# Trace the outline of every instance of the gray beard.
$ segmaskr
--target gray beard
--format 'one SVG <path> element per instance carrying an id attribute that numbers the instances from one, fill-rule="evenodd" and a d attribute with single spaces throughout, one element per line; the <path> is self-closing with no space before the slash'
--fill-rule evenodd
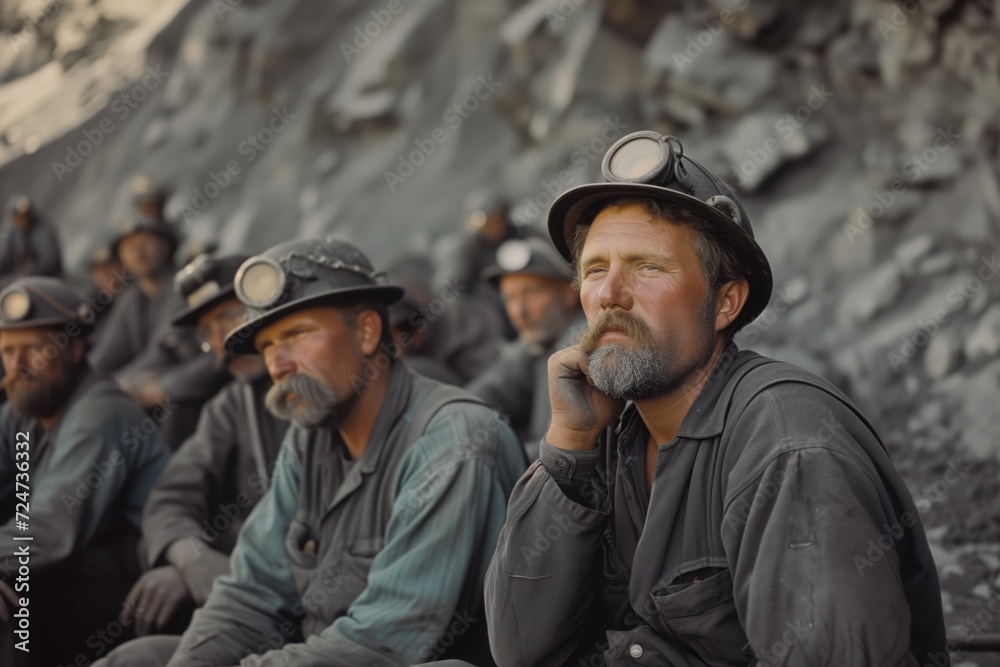
<path id="1" fill-rule="evenodd" d="M 588 365 L 589 376 L 596 389 L 617 400 L 634 401 L 649 399 L 669 393 L 681 385 L 690 374 L 692 369 L 677 370 L 675 361 L 666 355 L 661 355 L 657 350 L 646 348 L 635 348 L 615 343 L 610 343 L 600 347 L 590 355 Z"/>
<path id="2" fill-rule="evenodd" d="M 596 388 L 614 399 L 628 401 L 641 401 L 668 394 L 679 388 L 696 374 L 711 358 L 714 351 L 714 330 L 708 320 L 703 318 L 705 337 L 705 349 L 687 365 L 681 366 L 674 350 L 648 346 L 636 347 L 613 343 L 600 346 L 588 355 L 588 375 Z"/>
<path id="3" fill-rule="evenodd" d="M 266 407 L 272 414 L 280 419 L 291 421 L 294 425 L 306 430 L 312 430 L 322 427 L 332 429 L 337 428 L 349 412 L 354 398 L 342 402 L 334 390 L 315 378 L 299 373 L 279 383 L 275 383 L 268 391 L 265 398 Z M 297 398 L 293 403 L 289 401 L 289 394 L 296 394 Z M 292 406 L 302 406 L 296 410 Z"/>

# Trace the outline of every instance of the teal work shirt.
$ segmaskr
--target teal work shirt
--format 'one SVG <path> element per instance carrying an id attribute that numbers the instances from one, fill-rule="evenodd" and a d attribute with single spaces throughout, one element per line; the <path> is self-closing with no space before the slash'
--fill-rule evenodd
<path id="1" fill-rule="evenodd" d="M 509 493 L 524 467 L 519 440 L 496 412 L 477 402 L 449 403 L 439 410 L 419 437 L 410 438 L 410 426 L 424 401 L 432 401 L 446 386 L 414 374 L 400 364 L 393 366 L 389 389 L 362 458 L 351 465 L 337 431 L 322 429 L 310 432 L 292 426 L 281 448 L 270 490 L 246 521 L 231 559 L 232 573 L 217 580 L 206 604 L 194 618 L 168 666 L 343 666 L 412 664 L 425 659 L 456 656 L 454 649 L 478 636 L 479 650 L 486 650 L 482 606 L 483 580 L 504 519 Z"/>

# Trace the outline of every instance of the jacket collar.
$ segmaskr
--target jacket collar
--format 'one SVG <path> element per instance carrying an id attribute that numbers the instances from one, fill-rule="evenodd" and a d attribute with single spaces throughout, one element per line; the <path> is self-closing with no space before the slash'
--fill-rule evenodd
<path id="1" fill-rule="evenodd" d="M 756 354 L 748 351 L 740 351 L 734 342 L 730 342 L 724 349 L 712 370 L 705 384 L 681 423 L 676 437 L 691 439 L 706 439 L 715 437 L 722 433 L 725 424 L 728 402 L 724 396 L 732 391 L 728 384 L 734 370 Z M 630 402 L 622 414 L 617 431 L 621 433 L 640 425 L 641 418 L 634 404 Z"/>
<path id="2" fill-rule="evenodd" d="M 410 401 L 413 382 L 413 377 L 404 364 L 396 362 L 388 370 L 391 374 L 389 385 L 360 462 L 361 471 L 366 474 L 370 474 L 378 470 L 389 446 L 389 436 L 399 419 L 401 419 Z"/>

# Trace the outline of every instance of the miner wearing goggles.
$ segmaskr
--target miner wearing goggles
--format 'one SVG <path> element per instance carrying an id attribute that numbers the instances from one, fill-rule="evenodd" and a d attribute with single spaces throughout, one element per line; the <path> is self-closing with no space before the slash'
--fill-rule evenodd
<path id="1" fill-rule="evenodd" d="M 548 227 L 556 249 L 575 265 L 588 326 L 575 345 L 553 354 L 548 365 L 552 418 L 537 460 L 517 483 L 485 585 L 492 650 L 499 665 L 595 664 L 703 666 L 750 664 L 922 665 L 947 653 L 938 578 L 916 506 L 876 433 L 858 409 L 832 384 L 805 370 L 736 347 L 732 336 L 766 309 L 772 289 L 771 268 L 733 191 L 716 175 L 685 154 L 678 139 L 644 131 L 619 140 L 603 158 L 604 183 L 579 186 L 556 198 L 548 214 Z"/>

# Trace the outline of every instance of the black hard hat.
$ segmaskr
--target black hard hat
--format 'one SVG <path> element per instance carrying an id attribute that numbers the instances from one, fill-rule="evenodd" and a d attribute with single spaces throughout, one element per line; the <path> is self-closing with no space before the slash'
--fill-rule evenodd
<path id="1" fill-rule="evenodd" d="M 186 299 L 187 307 L 172 318 L 172 324 L 181 327 L 194 326 L 203 315 L 216 306 L 229 299 L 235 298 L 234 278 L 239 268 L 249 257 L 245 255 L 222 256 L 218 257 L 207 253 L 198 256 L 176 274 L 174 280 L 175 291 Z"/>
<path id="2" fill-rule="evenodd" d="M 225 343 L 227 350 L 235 354 L 255 354 L 254 337 L 259 329 L 295 312 L 325 302 L 340 303 L 362 300 L 390 304 L 400 299 L 405 291 L 400 286 L 384 284 L 384 274 L 376 272 L 367 257 L 353 245 L 328 237 L 324 239 L 299 240 L 282 243 L 244 262 L 237 272 L 234 281 L 236 295 L 248 307 L 247 320 L 242 326 L 228 333 Z"/>
<path id="3" fill-rule="evenodd" d="M 134 234 L 145 231 L 157 234 L 171 241 L 175 250 L 180 242 L 180 235 L 177 229 L 171 224 L 159 218 L 142 215 L 138 215 L 127 220 L 122 226 L 112 242 L 113 247 L 117 253 L 121 242 L 126 238 Z"/>
<path id="4" fill-rule="evenodd" d="M 568 263 L 555 251 L 547 240 L 536 236 L 506 240 L 498 247 L 495 257 L 496 264 L 484 270 L 481 275 L 482 279 L 487 281 L 498 287 L 502 276 L 515 274 L 528 275 L 566 282 L 572 282 L 572 270 Z"/>
<path id="5" fill-rule="evenodd" d="M 606 152 L 602 165 L 605 182 L 578 186 L 567 191 L 555 199 L 548 212 L 548 229 L 554 245 L 567 260 L 572 260 L 569 241 L 576 227 L 584 221 L 583 216 L 599 202 L 625 196 L 649 197 L 688 207 L 715 225 L 721 240 L 742 260 L 749 286 L 748 300 L 734 323 L 738 329 L 756 318 L 766 307 L 771 295 L 773 280 L 768 260 L 755 240 L 748 216 L 732 189 L 718 176 L 699 163 L 684 154 L 681 142 L 674 136 L 662 136 L 652 131 L 641 131 L 622 137 Z"/>
<path id="6" fill-rule="evenodd" d="M 28 276 L 17 280 L 0 292 L 0 329 L 21 329 L 37 327 L 55 326 L 75 322 L 83 329 L 89 329 L 93 324 L 95 315 L 70 285 L 63 280 L 45 276 Z"/>

